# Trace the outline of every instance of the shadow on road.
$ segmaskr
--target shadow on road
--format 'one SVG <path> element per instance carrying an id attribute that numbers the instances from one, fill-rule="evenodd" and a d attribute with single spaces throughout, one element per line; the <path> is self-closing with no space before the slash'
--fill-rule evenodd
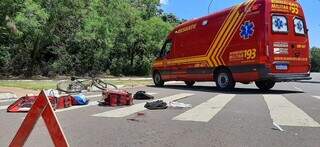
<path id="1" fill-rule="evenodd" d="M 307 83 L 316 84 L 320 84 L 320 81 L 296 81 L 296 83 Z"/>
<path id="2" fill-rule="evenodd" d="M 228 91 L 222 91 L 213 86 L 199 86 L 187 87 L 184 85 L 166 85 L 163 87 L 158 87 L 156 88 L 169 89 L 185 90 L 194 91 L 211 92 L 215 92 L 229 94 L 286 94 L 301 93 L 305 93 L 301 91 L 287 90 L 278 90 L 260 91 L 259 89 L 243 88 L 236 88 L 232 90 Z M 153 85 L 149 85 L 146 87 L 156 87 Z"/>

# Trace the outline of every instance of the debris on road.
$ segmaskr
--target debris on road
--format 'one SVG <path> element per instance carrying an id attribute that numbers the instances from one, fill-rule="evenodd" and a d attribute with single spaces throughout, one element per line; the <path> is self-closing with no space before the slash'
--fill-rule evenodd
<path id="1" fill-rule="evenodd" d="M 141 100 L 145 100 L 154 99 L 154 96 L 148 94 L 144 91 L 139 91 L 134 94 L 134 99 Z"/>
<path id="2" fill-rule="evenodd" d="M 72 106 L 75 105 L 80 105 L 78 104 L 84 105 L 88 104 L 88 100 L 83 96 L 76 96 L 76 98 L 70 95 L 60 95 L 55 92 L 55 90 L 46 90 L 45 92 L 44 90 L 46 97 L 47 95 L 50 100 L 51 104 L 54 110 L 59 109 L 67 108 Z M 15 102 L 8 106 L 7 111 L 8 112 L 28 112 L 31 108 L 32 106 L 35 102 L 38 97 L 39 96 L 30 95 L 26 95 L 16 100 Z"/>
<path id="3" fill-rule="evenodd" d="M 44 91 L 47 96 L 58 97 L 60 97 L 59 92 L 58 90 L 52 89 L 48 89 L 50 90 L 46 90 Z"/>
<path id="4" fill-rule="evenodd" d="M 82 94 L 78 94 L 80 95 L 75 95 L 74 98 L 73 105 L 87 105 L 89 103 L 89 99 L 88 99 Z"/>
<path id="5" fill-rule="evenodd" d="M 173 108 L 190 108 L 193 106 L 191 104 L 187 104 L 178 102 L 169 102 L 168 107 Z"/>
<path id="6" fill-rule="evenodd" d="M 156 110 L 163 109 L 167 109 L 168 105 L 167 107 L 167 103 L 161 100 L 157 100 L 159 101 L 147 102 L 146 103 L 144 106 L 146 108 L 150 110 Z"/>
<path id="7" fill-rule="evenodd" d="M 145 116 L 145 113 L 141 112 L 139 112 L 138 111 L 137 116 Z"/>
<path id="8" fill-rule="evenodd" d="M 127 119 L 128 121 L 139 122 L 140 120 L 132 118 L 129 118 Z"/>
<path id="9" fill-rule="evenodd" d="M 132 94 L 125 90 L 107 90 L 103 91 L 103 101 L 99 101 L 99 105 L 102 106 L 113 106 L 111 107 L 119 106 L 123 106 L 127 105 L 128 106 L 133 104 L 133 99 Z"/>
<path id="10" fill-rule="evenodd" d="M 279 125 L 274 122 L 273 121 L 273 125 L 277 128 L 273 128 L 282 132 L 286 131 L 279 126 L 281 125 Z"/>

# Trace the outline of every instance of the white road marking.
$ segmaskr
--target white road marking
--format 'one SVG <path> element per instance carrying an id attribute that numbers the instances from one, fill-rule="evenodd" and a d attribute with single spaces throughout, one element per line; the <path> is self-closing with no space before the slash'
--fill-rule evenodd
<path id="1" fill-rule="evenodd" d="M 314 96 L 312 97 L 316 98 L 320 100 L 320 96 Z"/>
<path id="2" fill-rule="evenodd" d="M 184 82 L 178 81 L 167 81 L 169 82 L 165 82 L 165 84 L 179 84 Z"/>
<path id="3" fill-rule="evenodd" d="M 122 108 L 109 111 L 93 115 L 91 116 L 102 117 L 125 117 L 133 114 L 138 112 L 146 110 L 146 108 L 144 108 L 145 103 L 140 103 L 131 106 Z M 158 100 L 163 100 L 163 101 L 168 103 L 169 102 L 184 98 L 190 96 L 194 95 L 195 94 L 185 93 L 180 93 L 182 94 L 178 94 L 167 97 Z"/>
<path id="4" fill-rule="evenodd" d="M 85 108 L 91 106 L 98 105 L 98 102 L 96 101 L 92 101 L 94 102 L 90 102 L 86 105 L 73 106 L 68 108 L 60 109 L 59 109 L 54 112 L 60 113 L 58 112 L 62 112 L 78 109 Z"/>
<path id="5" fill-rule="evenodd" d="M 17 96 L 15 94 L 11 93 L 0 93 L 0 100 L 14 99 L 17 99 Z"/>
<path id="6" fill-rule="evenodd" d="M 301 92 L 302 92 L 304 91 L 300 88 L 299 87 L 293 86 L 295 89 Z"/>
<path id="7" fill-rule="evenodd" d="M 0 106 L 0 110 L 8 109 L 7 108 L 11 105 L 8 105 L 4 106 Z"/>
<path id="8" fill-rule="evenodd" d="M 221 111 L 226 104 L 232 100 L 235 96 L 234 94 L 220 94 L 201 104 L 190 110 L 186 111 L 186 112 L 179 115 L 172 119 L 174 120 L 187 121 L 206 122 L 210 121 L 217 113 Z"/>
<path id="9" fill-rule="evenodd" d="M 266 103 L 270 111 L 270 113 L 271 117 L 276 124 L 287 126 L 293 126 L 312 127 L 320 127 L 319 123 L 312 119 L 311 117 L 281 95 L 263 95 Z"/>
<path id="10" fill-rule="evenodd" d="M 149 92 L 151 93 L 147 92 L 146 94 L 153 95 L 157 95 L 159 93 L 155 93 Z"/>
<path id="11" fill-rule="evenodd" d="M 94 95 L 84 96 L 87 98 L 93 98 L 102 97 L 102 94 L 98 95 Z"/>
<path id="12" fill-rule="evenodd" d="M 19 99 L 8 99 L 6 100 L 0 100 L 0 103 L 9 102 L 15 101 Z"/>

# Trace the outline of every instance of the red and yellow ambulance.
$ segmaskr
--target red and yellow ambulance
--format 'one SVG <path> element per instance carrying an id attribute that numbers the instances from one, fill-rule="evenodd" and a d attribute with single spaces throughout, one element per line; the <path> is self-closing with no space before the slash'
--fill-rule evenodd
<path id="1" fill-rule="evenodd" d="M 197 81 L 215 81 L 218 89 L 225 90 L 234 88 L 236 82 L 248 84 L 255 81 L 256 86 L 262 90 L 268 90 L 272 88 L 276 82 L 284 82 L 311 79 L 310 74 L 310 68 L 309 45 L 308 32 L 302 7 L 296 0 L 249 0 L 243 3 L 213 14 L 186 22 L 176 27 L 168 36 L 159 56 L 155 61 L 153 65 L 153 79 L 156 86 L 163 86 L 166 81 L 185 81 L 187 86 L 191 86 Z"/>

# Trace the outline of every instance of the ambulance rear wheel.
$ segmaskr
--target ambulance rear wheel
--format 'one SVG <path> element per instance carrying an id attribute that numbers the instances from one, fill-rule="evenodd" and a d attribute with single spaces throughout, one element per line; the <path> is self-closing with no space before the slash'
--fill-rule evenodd
<path id="1" fill-rule="evenodd" d="M 267 91 L 274 87 L 275 85 L 275 81 L 271 80 L 264 80 L 260 81 L 256 81 L 255 84 L 259 89 L 263 91 Z"/>
<path id="2" fill-rule="evenodd" d="M 221 70 L 216 74 L 215 79 L 216 85 L 219 90 L 229 90 L 234 88 L 235 86 L 235 81 L 233 79 L 232 75 L 228 70 L 224 69 Z"/>
<path id="3" fill-rule="evenodd" d="M 185 81 L 186 86 L 188 87 L 192 87 L 195 83 L 195 81 Z"/>
<path id="4" fill-rule="evenodd" d="M 163 87 L 164 85 L 164 81 L 163 81 L 159 72 L 155 72 L 153 76 L 153 80 L 156 87 Z"/>

